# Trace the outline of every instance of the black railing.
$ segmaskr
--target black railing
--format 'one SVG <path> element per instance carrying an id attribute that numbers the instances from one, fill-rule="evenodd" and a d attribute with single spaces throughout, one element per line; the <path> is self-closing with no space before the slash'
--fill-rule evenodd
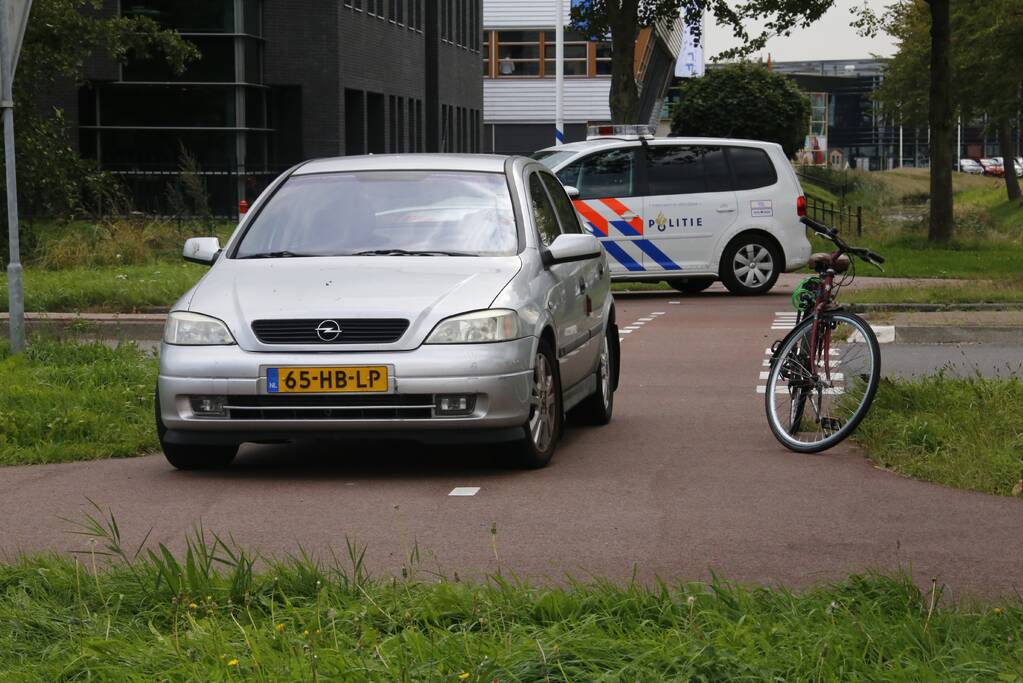
<path id="1" fill-rule="evenodd" d="M 808 196 L 807 201 L 807 215 L 814 220 L 824 223 L 845 232 L 855 229 L 857 236 L 862 236 L 863 218 L 862 206 L 843 206 Z"/>

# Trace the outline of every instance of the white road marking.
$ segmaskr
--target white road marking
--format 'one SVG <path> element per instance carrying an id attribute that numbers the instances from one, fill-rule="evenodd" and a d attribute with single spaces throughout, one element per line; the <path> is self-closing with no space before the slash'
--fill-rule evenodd
<path id="1" fill-rule="evenodd" d="M 629 334 L 635 331 L 631 328 L 625 328 L 619 330 L 620 334 Z"/>
<path id="2" fill-rule="evenodd" d="M 823 389 L 823 395 L 839 395 L 844 393 L 844 389 L 840 387 L 836 387 L 832 388 Z M 787 387 L 776 387 L 775 392 L 776 395 L 789 393 Z M 756 393 L 765 395 L 767 387 L 764 385 L 758 385 L 756 388 Z"/>
<path id="3" fill-rule="evenodd" d="M 624 328 L 624 329 L 632 331 L 633 330 L 641 329 L 641 326 L 631 325 Z"/>
<path id="4" fill-rule="evenodd" d="M 669 301 L 668 303 L 671 305 L 677 305 L 681 304 L 681 301 Z"/>
<path id="5" fill-rule="evenodd" d="M 480 491 L 480 487 L 456 487 L 447 495 L 452 496 L 474 496 Z"/>
<path id="6" fill-rule="evenodd" d="M 666 312 L 659 311 L 657 312 L 652 312 L 651 315 L 654 316 L 658 316 L 666 314 L 664 313 Z"/>
<path id="7" fill-rule="evenodd" d="M 831 378 L 835 381 L 844 380 L 844 375 L 841 373 L 832 373 Z M 759 380 L 766 381 L 769 377 L 769 371 L 764 371 L 760 373 Z M 764 364 L 767 364 L 766 360 Z"/>
<path id="8" fill-rule="evenodd" d="M 646 322 L 650 322 L 654 320 L 655 319 L 651 317 L 648 317 L 644 318 L 640 318 L 639 321 Z"/>

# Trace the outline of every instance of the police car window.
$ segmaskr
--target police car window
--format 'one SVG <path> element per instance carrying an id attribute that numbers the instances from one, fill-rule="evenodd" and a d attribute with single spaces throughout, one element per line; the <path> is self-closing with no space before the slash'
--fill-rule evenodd
<path id="1" fill-rule="evenodd" d="M 630 148 L 609 150 L 590 155 L 558 172 L 558 176 L 564 185 L 576 187 L 579 191 L 579 199 L 586 199 L 624 197 L 633 196 L 635 183 L 634 160 L 634 151 Z"/>
<path id="2" fill-rule="evenodd" d="M 731 183 L 723 150 L 717 147 L 670 145 L 658 145 L 647 147 L 647 195 L 667 195 L 730 191 Z"/>
<path id="3" fill-rule="evenodd" d="M 732 147 L 729 151 L 729 158 L 735 179 L 735 190 L 749 190 L 774 185 L 778 180 L 776 172 L 770 158 L 764 150 L 756 148 Z"/>
<path id="4" fill-rule="evenodd" d="M 539 173 L 531 173 L 529 183 L 529 188 L 532 212 L 535 224 L 541 240 L 544 245 L 549 246 L 559 234 L 559 228 L 555 210 L 543 187 Z"/>
<path id="5" fill-rule="evenodd" d="M 552 176 L 547 174 L 541 174 L 542 180 L 548 190 L 560 223 L 562 233 L 581 233 L 582 231 L 575 209 L 560 182 Z"/>

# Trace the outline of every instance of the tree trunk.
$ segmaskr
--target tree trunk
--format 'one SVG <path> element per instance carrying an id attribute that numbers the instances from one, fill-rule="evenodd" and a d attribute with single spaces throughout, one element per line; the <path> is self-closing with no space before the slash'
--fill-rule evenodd
<path id="1" fill-rule="evenodd" d="M 998 122 L 998 134 L 1000 151 L 1003 158 L 1004 176 L 1009 201 L 1021 199 L 1021 192 L 1019 182 L 1015 168 L 1015 159 L 1017 152 L 1012 132 L 1012 121 L 1006 117 Z"/>
<path id="2" fill-rule="evenodd" d="M 609 102 L 613 124 L 629 124 L 638 123 L 640 103 L 638 88 L 635 78 L 635 59 L 636 39 L 638 32 L 638 4 L 636 0 L 627 0 L 619 6 L 613 2 L 608 4 L 612 29 L 612 78 Z"/>
<path id="3" fill-rule="evenodd" d="M 951 57 L 950 0 L 927 0 L 931 10 L 931 57 L 929 119 L 931 133 L 930 152 L 930 198 L 929 241 L 948 242 L 954 233 L 952 172 L 954 163 L 953 154 L 953 136 L 954 116 L 951 93 Z"/>

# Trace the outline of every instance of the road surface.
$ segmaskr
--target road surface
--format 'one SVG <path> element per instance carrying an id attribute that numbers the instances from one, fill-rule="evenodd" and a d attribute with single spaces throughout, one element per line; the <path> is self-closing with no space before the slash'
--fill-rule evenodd
<path id="1" fill-rule="evenodd" d="M 331 547 L 343 556 L 346 538 L 368 545 L 367 564 L 374 574 L 397 573 L 415 543 L 421 555 L 419 571 L 476 578 L 499 569 L 542 581 L 561 581 L 567 573 L 579 577 L 702 580 L 714 573 L 736 581 L 804 587 L 841 579 L 856 570 L 910 568 L 921 585 L 935 578 L 948 585 L 952 595 L 1010 596 L 1023 588 L 1023 501 L 947 489 L 876 470 L 850 443 L 820 456 L 795 455 L 777 445 L 767 426 L 759 387 L 766 347 L 785 332 L 772 328 L 777 313 L 790 307 L 788 290 L 757 298 L 730 298 L 716 287 L 705 295 L 685 298 L 663 293 L 619 297 L 617 317 L 623 332 L 623 371 L 614 420 L 608 427 L 570 427 L 551 467 L 537 472 L 500 469 L 486 448 L 424 448 L 413 445 L 349 443 L 244 448 L 232 470 L 216 473 L 177 472 L 160 457 L 0 469 L 0 553 L 65 551 L 86 546 L 60 517 L 79 518 L 91 499 L 112 510 L 127 541 L 139 541 L 151 527 L 151 540 L 180 550 L 183 538 L 197 522 L 261 553 L 280 555 L 302 549 L 327 559 Z M 474 495 L 449 496 L 456 487 L 480 488 Z"/>

